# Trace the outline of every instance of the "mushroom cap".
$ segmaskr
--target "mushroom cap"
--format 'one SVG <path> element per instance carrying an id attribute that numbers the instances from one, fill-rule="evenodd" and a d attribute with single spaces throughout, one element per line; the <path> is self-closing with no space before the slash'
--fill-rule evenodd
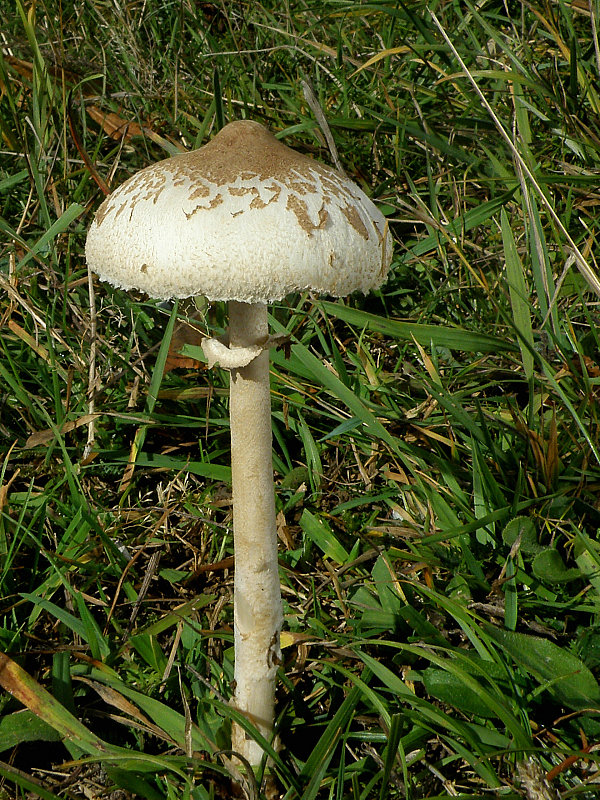
<path id="1" fill-rule="evenodd" d="M 99 207 L 86 238 L 86 256 L 89 266 L 103 280 L 123 289 L 135 288 L 160 299 L 203 295 L 212 300 L 233 300 L 250 303 L 275 301 L 294 291 L 307 290 L 338 296 L 375 288 L 384 281 L 392 255 L 392 241 L 385 218 L 358 186 L 335 170 L 282 144 L 261 124 L 246 120 L 229 123 L 206 145 L 194 151 L 165 159 L 139 171 L 117 188 Z"/>

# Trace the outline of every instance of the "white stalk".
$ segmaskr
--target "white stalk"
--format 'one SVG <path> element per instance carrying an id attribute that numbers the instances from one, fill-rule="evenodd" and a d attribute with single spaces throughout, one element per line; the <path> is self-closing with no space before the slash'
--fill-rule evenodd
<path id="1" fill-rule="evenodd" d="M 268 741 L 273 731 L 276 672 L 280 659 L 279 637 L 283 618 L 278 569 L 272 455 L 271 413 L 269 371 L 269 352 L 265 349 L 246 366 L 232 369 L 230 384 L 230 411 L 235 569 L 234 588 L 235 685 L 233 703 L 235 708 L 245 714 Z M 268 335 L 267 308 L 263 303 L 250 304 L 231 301 L 229 305 L 229 346 L 232 351 L 264 343 Z M 239 726 L 234 724 L 232 732 L 232 748 L 254 766 L 260 763 L 264 750 Z"/>

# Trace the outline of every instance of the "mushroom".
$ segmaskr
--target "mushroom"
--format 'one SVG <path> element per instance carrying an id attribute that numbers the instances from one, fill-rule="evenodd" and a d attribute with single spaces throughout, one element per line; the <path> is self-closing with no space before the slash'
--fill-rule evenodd
<path id="1" fill-rule="evenodd" d="M 273 733 L 276 671 L 280 662 L 279 637 L 283 619 L 278 570 L 273 476 L 269 370 L 267 304 L 298 290 L 342 296 L 380 286 L 386 276 L 393 250 L 386 220 L 363 191 L 339 172 L 285 146 L 257 121 L 230 122 L 204 147 L 163 160 L 136 173 L 112 193 L 98 209 L 87 236 L 86 256 L 89 266 L 103 280 L 123 289 L 136 288 L 159 300 L 203 295 L 212 301 L 229 301 L 228 344 L 209 338 L 202 342 L 208 362 L 230 370 L 230 419 L 235 569 L 234 582 L 234 626 L 235 686 L 232 703 L 268 741 Z M 264 750 L 236 723 L 232 730 L 232 747 L 252 765 L 259 765 Z"/>

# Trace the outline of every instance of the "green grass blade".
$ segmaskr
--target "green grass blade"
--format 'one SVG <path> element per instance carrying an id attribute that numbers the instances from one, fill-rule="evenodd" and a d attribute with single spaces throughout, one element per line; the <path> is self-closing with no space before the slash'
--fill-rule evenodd
<path id="1" fill-rule="evenodd" d="M 320 789 L 322 780 L 328 765 L 333 757 L 335 750 L 360 698 L 360 692 L 357 687 L 353 687 L 348 694 L 339 708 L 334 715 L 312 751 L 301 772 L 299 778 L 309 778 L 308 784 L 304 790 L 302 796 L 303 800 L 315 800 Z"/>
<path id="2" fill-rule="evenodd" d="M 137 466 L 152 469 L 166 469 L 178 472 L 187 472 L 216 481 L 231 484 L 231 468 L 221 465 L 188 460 L 150 452 L 138 452 L 135 462 Z M 117 454 L 106 452 L 107 463 L 113 462 L 119 464 L 131 462 L 129 454 Z"/>
<path id="3" fill-rule="evenodd" d="M 387 800 L 390 790 L 390 776 L 395 768 L 397 752 L 401 742 L 402 722 L 402 718 L 400 714 L 395 714 L 391 716 L 388 737 L 388 741 L 385 753 L 383 771 L 381 778 L 381 786 L 379 796 L 379 800 Z"/>
<path id="4" fill-rule="evenodd" d="M 380 333 L 402 341 L 416 341 L 423 346 L 428 347 L 432 345 L 465 352 L 478 353 L 510 351 L 515 347 L 511 342 L 490 335 L 457 328 L 399 321 L 390 319 L 344 305 L 342 301 L 334 302 L 321 300 L 321 304 L 328 314 L 356 326 Z"/>
<path id="5" fill-rule="evenodd" d="M 509 291 L 515 329 L 519 338 L 519 344 L 525 376 L 528 381 L 532 378 L 534 370 L 534 359 L 533 352 L 534 344 L 531 315 L 530 295 L 526 285 L 523 267 L 517 249 L 506 211 L 502 208 L 501 217 L 501 227 Z"/>
<path id="6" fill-rule="evenodd" d="M 344 547 L 340 544 L 332 530 L 326 522 L 312 514 L 308 509 L 304 509 L 300 521 L 300 526 L 306 535 L 316 544 L 326 557 L 341 565 L 347 562 L 349 556 Z"/>
<path id="7" fill-rule="evenodd" d="M 35 256 L 40 253 L 43 253 L 58 236 L 64 233 L 73 222 L 84 213 L 85 208 L 77 203 L 72 203 L 63 213 L 43 234 L 31 247 L 27 253 L 18 262 L 17 269 L 21 269 Z"/>

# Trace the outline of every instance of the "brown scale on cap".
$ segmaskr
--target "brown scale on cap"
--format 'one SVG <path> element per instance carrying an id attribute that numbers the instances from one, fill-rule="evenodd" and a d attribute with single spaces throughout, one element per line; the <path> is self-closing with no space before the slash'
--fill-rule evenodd
<path id="1" fill-rule="evenodd" d="M 278 200 L 283 185 L 292 193 L 287 199 L 287 208 L 294 213 L 300 226 L 310 235 L 327 224 L 329 216 L 325 208 L 319 213 L 318 225 L 312 223 L 306 204 L 301 201 L 302 195 L 323 191 L 325 201 L 336 198 L 340 203 L 340 209 L 350 224 L 363 238 L 368 239 L 369 234 L 353 203 L 344 178 L 334 170 L 289 148 L 258 123 L 243 120 L 226 126 L 214 139 L 200 149 L 164 160 L 141 171 L 128 180 L 122 203 L 114 217 L 141 201 L 157 202 L 161 192 L 167 184 L 167 175 L 171 176 L 173 186 L 192 186 L 188 200 L 206 200 L 211 193 L 206 181 L 234 196 L 254 195 L 250 207 L 254 209 L 263 207 Z M 206 204 L 200 202 L 196 208 L 186 214 L 188 220 L 198 211 L 214 208 L 223 201 L 223 191 Z M 265 201 L 256 186 L 240 186 L 239 181 L 254 181 L 261 180 L 265 190 L 272 192 L 272 196 Z M 98 211 L 96 217 L 97 224 L 101 225 L 111 205 L 108 197 Z"/>
<path id="2" fill-rule="evenodd" d="M 295 189 L 294 182 L 290 177 L 294 169 L 302 173 L 311 169 L 328 170 L 314 160 L 295 151 L 278 141 L 274 135 L 260 124 L 249 120 L 240 120 L 226 126 L 209 142 L 203 147 L 190 153 L 172 159 L 173 167 L 177 168 L 177 162 L 183 161 L 181 174 L 191 178 L 199 174 L 220 187 L 235 183 L 239 177 L 250 179 L 257 177 L 264 181 L 274 179 Z"/>

